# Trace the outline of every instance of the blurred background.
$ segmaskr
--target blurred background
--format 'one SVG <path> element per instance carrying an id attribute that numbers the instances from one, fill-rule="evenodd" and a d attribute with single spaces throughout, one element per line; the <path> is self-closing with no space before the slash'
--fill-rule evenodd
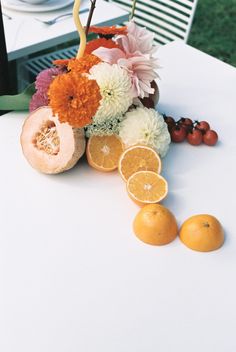
<path id="1" fill-rule="evenodd" d="M 188 42 L 191 45 L 217 58 L 234 66 L 236 66 L 236 0 L 199 0 L 196 11 L 194 20 Z"/>

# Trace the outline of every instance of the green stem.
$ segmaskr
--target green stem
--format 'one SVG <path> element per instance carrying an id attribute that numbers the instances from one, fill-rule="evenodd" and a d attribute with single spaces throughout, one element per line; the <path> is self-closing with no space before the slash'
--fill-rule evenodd
<path id="1" fill-rule="evenodd" d="M 136 5 L 137 0 L 133 0 L 133 3 L 131 12 L 130 17 L 130 19 L 131 21 L 134 16 Z"/>

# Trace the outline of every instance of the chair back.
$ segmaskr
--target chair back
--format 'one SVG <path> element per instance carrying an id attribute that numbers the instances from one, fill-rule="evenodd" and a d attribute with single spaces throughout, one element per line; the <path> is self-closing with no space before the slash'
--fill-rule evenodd
<path id="1" fill-rule="evenodd" d="M 1 4 L 1 0 L 0 2 L 0 95 L 1 95 L 9 93 L 9 87 L 8 68 L 8 62 L 6 46 L 4 30 L 3 22 Z"/>
<path id="2" fill-rule="evenodd" d="M 136 23 L 147 28 L 155 34 L 154 42 L 161 44 L 165 44 L 176 39 L 180 39 L 187 42 L 193 19 L 197 3 L 198 0 L 137 0 L 134 18 Z M 110 0 L 129 12 L 131 11 L 132 4 L 132 0 Z"/>

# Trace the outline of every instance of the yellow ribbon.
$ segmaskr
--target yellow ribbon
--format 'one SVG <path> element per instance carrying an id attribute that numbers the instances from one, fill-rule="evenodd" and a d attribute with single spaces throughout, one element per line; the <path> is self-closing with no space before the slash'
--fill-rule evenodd
<path id="1" fill-rule="evenodd" d="M 75 24 L 79 34 L 80 40 L 80 44 L 78 52 L 76 58 L 78 59 L 82 57 L 83 57 L 86 46 L 86 35 L 83 27 L 80 20 L 79 13 L 81 0 L 76 0 L 74 1 L 73 12 L 73 16 Z"/>

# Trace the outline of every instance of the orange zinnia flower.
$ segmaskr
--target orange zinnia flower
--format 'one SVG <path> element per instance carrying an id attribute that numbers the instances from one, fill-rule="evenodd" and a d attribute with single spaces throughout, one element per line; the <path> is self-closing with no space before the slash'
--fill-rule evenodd
<path id="1" fill-rule="evenodd" d="M 93 116 L 95 115 L 100 103 L 101 97 L 99 86 L 95 80 L 89 80 L 86 76 L 72 72 L 63 74 L 56 77 L 51 84 L 48 92 L 49 98 L 49 102 L 54 114 L 58 114 L 60 122 L 68 122 L 72 127 L 80 128 L 92 123 Z"/>
<path id="2" fill-rule="evenodd" d="M 68 70 L 79 73 L 88 73 L 93 66 L 96 65 L 102 61 L 96 56 L 91 54 L 87 54 L 82 57 L 83 58 L 77 59 L 73 59 L 69 61 L 68 66 Z"/>
<path id="3" fill-rule="evenodd" d="M 91 68 L 95 65 L 101 62 L 101 60 L 96 56 L 89 53 L 86 53 L 82 58 L 78 59 L 74 58 L 68 59 L 64 59 L 54 60 L 53 63 L 54 65 L 59 66 L 65 66 L 69 69 L 67 70 L 72 70 L 81 73 L 88 73 Z"/>
<path id="4" fill-rule="evenodd" d="M 92 53 L 95 50 L 100 47 L 103 47 L 111 49 L 112 48 L 119 48 L 121 47 L 112 40 L 110 39 L 101 38 L 99 38 L 88 42 L 86 46 L 85 53 L 88 54 Z"/>
<path id="5" fill-rule="evenodd" d="M 57 59 L 59 60 L 54 60 L 53 63 L 54 65 L 59 66 L 67 66 L 69 62 L 71 59 Z"/>
<path id="6" fill-rule="evenodd" d="M 95 33 L 105 35 L 110 35 L 125 34 L 127 32 L 127 28 L 126 26 L 122 27 L 110 26 L 112 27 L 101 27 L 91 26 L 89 29 L 89 33 Z"/>

